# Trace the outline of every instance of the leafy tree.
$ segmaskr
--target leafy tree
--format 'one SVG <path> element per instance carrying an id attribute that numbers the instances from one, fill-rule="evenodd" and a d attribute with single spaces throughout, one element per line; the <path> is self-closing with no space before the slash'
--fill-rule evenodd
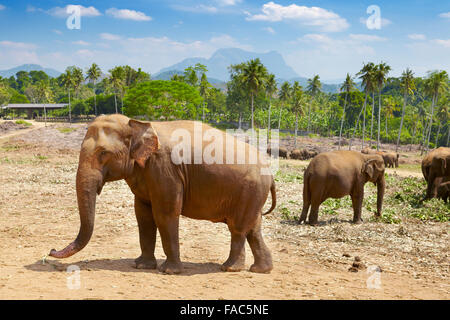
<path id="1" fill-rule="evenodd" d="M 382 108 L 381 101 L 381 92 L 386 82 L 387 74 L 390 72 L 391 68 L 390 66 L 383 62 L 380 63 L 380 64 L 376 66 L 376 69 L 374 73 L 374 77 L 375 81 L 378 91 L 379 99 L 378 120 L 378 125 L 377 146 L 377 150 L 381 149 L 380 148 L 380 133 L 381 109 Z"/>
<path id="2" fill-rule="evenodd" d="M 281 102 L 285 104 L 289 101 L 290 101 L 292 94 L 292 89 L 289 83 L 290 82 L 284 82 L 281 87 L 281 89 L 279 93 L 279 98 Z M 279 113 L 278 130 L 280 130 L 281 123 L 282 105 L 280 107 Z"/>
<path id="3" fill-rule="evenodd" d="M 264 85 L 265 80 L 268 74 L 266 67 L 262 64 L 259 58 L 248 61 L 242 71 L 242 81 L 250 92 L 251 100 L 251 125 L 252 131 L 254 128 L 254 97 L 258 92 Z"/>
<path id="4" fill-rule="evenodd" d="M 101 74 L 101 70 L 97 64 L 95 63 L 94 62 L 88 70 L 87 69 L 87 74 L 86 79 L 90 81 L 89 82 L 93 84 L 94 102 L 94 110 L 96 116 L 97 114 L 97 109 L 96 96 L 97 96 L 95 88 L 97 80 L 100 78 Z"/>
<path id="5" fill-rule="evenodd" d="M 402 109 L 402 114 L 400 126 L 397 141 L 396 148 L 396 152 L 398 152 L 403 125 L 405 114 L 405 110 L 407 103 L 408 96 L 411 94 L 414 94 L 414 90 L 416 89 L 414 79 L 414 73 L 408 68 L 402 73 L 401 80 L 401 85 L 403 89 L 404 97 L 404 101 Z"/>
<path id="6" fill-rule="evenodd" d="M 339 134 L 339 144 L 338 148 L 340 151 L 341 146 L 342 132 L 344 123 L 346 108 L 347 104 L 347 100 L 349 93 L 355 89 L 355 81 L 354 83 L 353 78 L 348 72 L 345 80 L 340 89 L 340 90 L 345 92 L 345 99 L 343 113 L 341 119 L 341 124 Z"/>
<path id="7" fill-rule="evenodd" d="M 126 107 L 124 107 L 124 114 L 128 116 L 137 116 L 144 115 L 151 119 L 158 119 L 163 118 L 167 120 L 172 119 L 193 119 L 197 118 L 199 106 L 203 104 L 203 99 L 195 88 L 185 83 L 175 81 L 171 81 L 155 80 L 157 81 L 143 82 L 138 84 L 127 92 L 124 98 Z"/>
<path id="8" fill-rule="evenodd" d="M 312 101 L 317 95 L 321 90 L 322 86 L 319 75 L 316 75 L 312 77 L 314 78 L 308 79 L 307 93 L 308 92 L 311 96 L 311 101 L 309 106 L 308 115 L 308 125 L 307 130 L 310 131 L 311 117 L 311 109 Z"/>
<path id="9" fill-rule="evenodd" d="M 277 90 L 277 83 L 274 74 L 269 74 L 266 80 L 265 89 L 269 100 L 268 121 L 268 139 L 270 139 L 271 123 L 271 115 L 272 99 L 274 95 Z"/>

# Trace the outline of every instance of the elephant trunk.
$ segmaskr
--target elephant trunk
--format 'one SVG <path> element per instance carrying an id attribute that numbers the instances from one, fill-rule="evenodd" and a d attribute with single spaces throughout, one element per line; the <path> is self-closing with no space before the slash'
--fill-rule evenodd
<path id="1" fill-rule="evenodd" d="M 381 177 L 378 179 L 377 184 L 377 216 L 380 217 L 381 217 L 382 207 L 385 190 L 385 179 L 384 172 Z"/>
<path id="2" fill-rule="evenodd" d="M 80 227 L 78 235 L 74 241 L 62 250 L 58 251 L 51 249 L 50 256 L 57 258 L 68 258 L 84 248 L 88 243 L 92 235 L 94 226 L 95 214 L 96 194 L 100 193 L 103 182 L 103 177 L 99 170 L 84 167 L 80 165 L 78 169 L 76 181 L 77 198 L 80 218 Z"/>

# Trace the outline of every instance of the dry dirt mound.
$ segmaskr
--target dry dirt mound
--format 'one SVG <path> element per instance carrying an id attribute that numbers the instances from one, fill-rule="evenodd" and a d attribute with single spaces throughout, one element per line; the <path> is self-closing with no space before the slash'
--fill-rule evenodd
<path id="1" fill-rule="evenodd" d="M 42 145 L 51 148 L 62 150 L 80 150 L 81 143 L 83 140 L 87 130 L 87 124 L 54 124 L 49 126 L 33 130 L 17 137 L 13 140 L 18 141 L 22 141 L 26 143 Z"/>
<path id="2" fill-rule="evenodd" d="M 8 133 L 12 131 L 15 131 L 28 128 L 27 126 L 20 124 L 16 124 L 15 122 L 11 121 L 6 121 L 1 123 L 0 124 L 0 135 L 3 135 Z"/>

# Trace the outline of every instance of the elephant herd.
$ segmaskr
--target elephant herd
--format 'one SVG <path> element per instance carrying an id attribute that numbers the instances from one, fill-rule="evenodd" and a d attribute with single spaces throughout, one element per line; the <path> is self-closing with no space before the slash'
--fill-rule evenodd
<path id="1" fill-rule="evenodd" d="M 76 239 L 61 251 L 51 249 L 50 256 L 57 258 L 67 258 L 80 251 L 88 244 L 94 229 L 96 199 L 106 182 L 125 180 L 134 195 L 134 208 L 138 226 L 141 255 L 135 260 L 136 268 L 155 269 L 171 274 L 179 273 L 184 269 L 180 259 L 179 238 L 179 219 L 181 215 L 194 219 L 225 223 L 230 231 L 231 239 L 229 257 L 221 266 L 222 271 L 241 271 L 245 265 L 245 241 L 249 244 L 255 260 L 250 268 L 251 272 L 268 273 L 273 269 L 271 254 L 263 239 L 261 230 L 262 216 L 275 210 L 277 200 L 275 182 L 270 170 L 270 163 L 266 161 L 243 163 L 238 160 L 239 150 L 243 151 L 246 159 L 261 159 L 262 155 L 256 148 L 226 133 L 202 123 L 192 121 L 146 122 L 134 120 L 118 114 L 98 117 L 90 124 L 81 146 L 76 181 L 76 190 L 80 221 L 80 228 Z M 328 198 L 340 198 L 350 194 L 354 212 L 353 223 L 362 223 L 361 214 L 365 183 L 371 182 L 377 186 L 377 217 L 381 216 L 385 185 L 385 174 L 386 160 L 381 154 L 363 153 L 352 151 L 333 151 L 315 155 L 304 173 L 303 208 L 299 222 L 304 223 L 309 215 L 308 222 L 313 225 L 318 224 L 318 211 L 320 204 Z M 434 187 L 440 178 L 450 176 L 450 152 L 437 149 L 428 155 L 422 167 L 429 183 L 429 195 L 436 191 Z M 159 231 L 166 260 L 158 268 L 155 253 L 156 236 Z M 216 140 L 228 142 L 211 152 L 210 144 L 212 136 Z M 270 193 L 272 206 L 266 213 L 261 212 Z M 208 151 L 214 154 L 215 162 L 201 161 Z M 178 155 L 182 158 L 182 162 L 176 162 Z M 398 166 L 398 155 L 393 160 Z"/>

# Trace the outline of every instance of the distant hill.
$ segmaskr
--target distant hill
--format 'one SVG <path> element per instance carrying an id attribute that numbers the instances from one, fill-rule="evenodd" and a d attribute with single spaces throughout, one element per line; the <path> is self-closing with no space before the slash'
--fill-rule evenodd
<path id="1" fill-rule="evenodd" d="M 228 67 L 233 64 L 241 63 L 252 59 L 259 58 L 263 64 L 267 67 L 270 72 L 275 74 L 277 78 L 289 79 L 299 76 L 292 68 L 286 64 L 282 56 L 278 52 L 274 51 L 266 53 L 259 53 L 251 52 L 236 48 L 218 49 L 209 59 L 201 58 L 189 58 L 169 67 L 163 69 L 155 75 L 155 78 L 164 73 L 172 71 L 182 71 L 188 67 L 200 63 L 206 66 L 208 70 L 207 74 L 209 78 L 214 78 L 224 82 L 228 81 L 229 77 Z"/>
<path id="2" fill-rule="evenodd" d="M 49 68 L 45 68 L 39 65 L 33 64 L 25 64 L 11 69 L 5 70 L 0 70 L 0 76 L 6 78 L 8 78 L 15 75 L 17 72 L 22 71 L 30 72 L 31 71 L 43 71 L 48 75 L 51 77 L 58 77 L 62 73 L 54 69 Z"/>

